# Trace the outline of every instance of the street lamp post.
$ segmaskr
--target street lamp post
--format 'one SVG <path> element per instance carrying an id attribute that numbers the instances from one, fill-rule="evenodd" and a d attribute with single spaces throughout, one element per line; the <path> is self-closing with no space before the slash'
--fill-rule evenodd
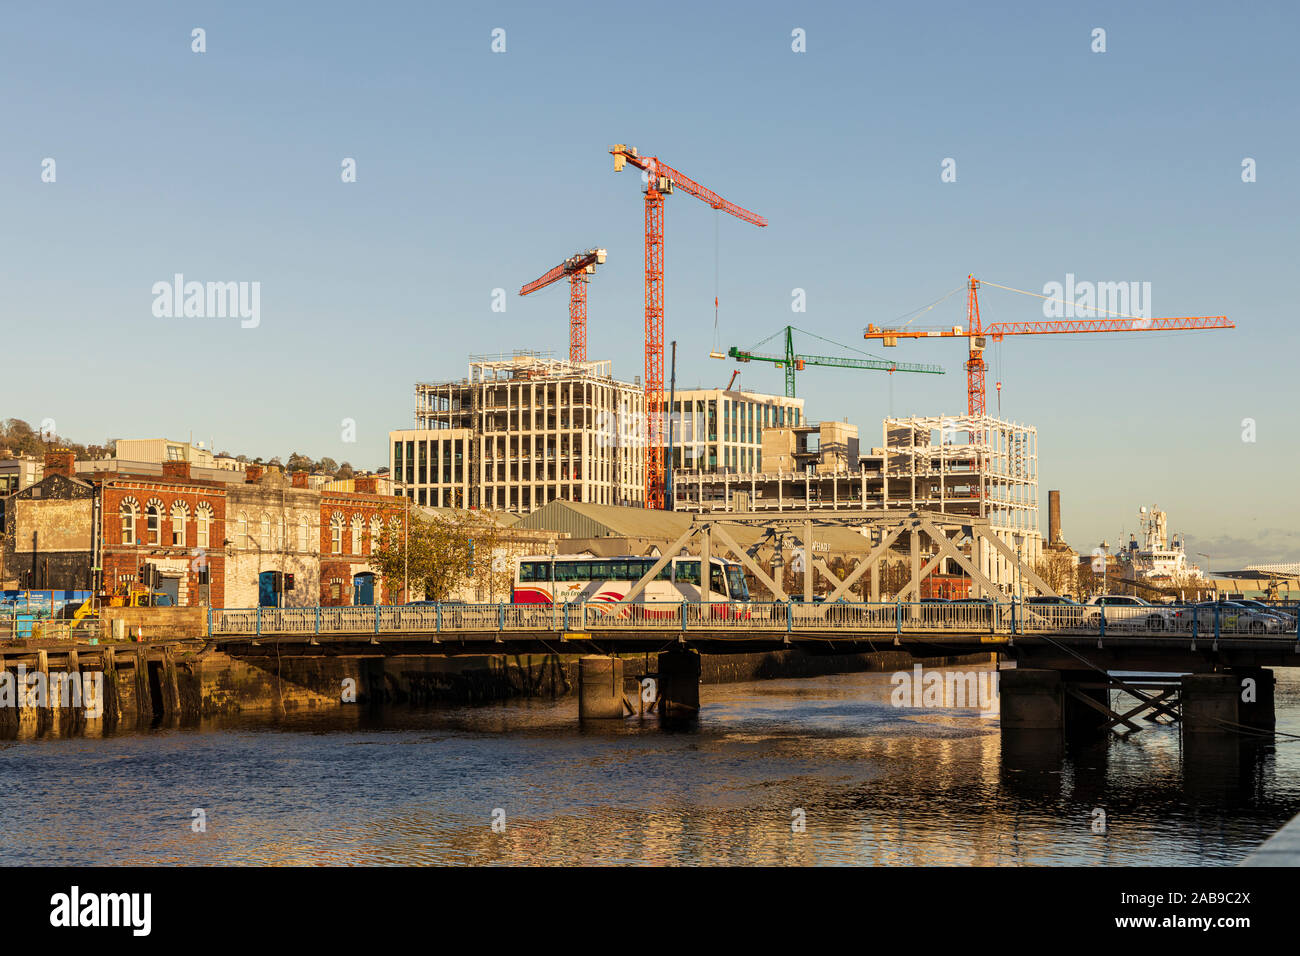
<path id="1" fill-rule="evenodd" d="M 1023 583 L 1021 574 L 1022 556 L 1022 552 L 1025 536 L 1021 533 L 1014 533 L 1013 539 L 1016 546 L 1017 560 L 1016 577 L 1018 601 L 1023 606 Z"/>

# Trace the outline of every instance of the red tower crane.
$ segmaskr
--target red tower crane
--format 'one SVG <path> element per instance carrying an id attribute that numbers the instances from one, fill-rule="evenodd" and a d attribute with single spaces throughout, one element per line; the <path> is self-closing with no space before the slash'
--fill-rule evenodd
<path id="1" fill-rule="evenodd" d="M 655 157 L 641 157 L 635 147 L 618 144 L 610 148 L 616 173 L 629 163 L 646 173 L 645 200 L 645 400 L 647 423 L 645 467 L 646 507 L 662 509 L 664 502 L 664 424 L 662 412 L 664 400 L 664 198 L 678 188 L 720 210 L 759 227 L 767 226 L 766 219 L 723 198 Z"/>
<path id="2" fill-rule="evenodd" d="M 522 287 L 518 295 L 523 296 L 546 287 L 567 275 L 570 280 L 570 329 L 569 344 L 570 362 L 585 362 L 587 358 L 586 342 L 587 336 L 587 284 L 597 265 L 604 264 L 608 255 L 605 249 L 594 248 L 573 255 L 540 277 Z"/>
<path id="3" fill-rule="evenodd" d="M 980 280 L 968 275 L 968 322 L 965 330 L 958 326 L 940 330 L 905 328 L 886 329 L 868 325 L 863 337 L 869 340 L 880 339 L 885 347 L 896 346 L 899 338 L 968 338 L 969 354 L 965 367 L 967 372 L 968 412 L 970 416 L 986 415 L 984 350 L 987 336 L 996 342 L 1008 335 L 1156 331 L 1233 328 L 1234 324 L 1224 316 L 1153 318 L 1125 315 L 1099 319 L 1071 319 L 1029 322 L 994 323 L 987 326 L 982 326 L 978 296 Z M 1035 295 L 993 283 L 985 283 L 1009 291 Z"/>

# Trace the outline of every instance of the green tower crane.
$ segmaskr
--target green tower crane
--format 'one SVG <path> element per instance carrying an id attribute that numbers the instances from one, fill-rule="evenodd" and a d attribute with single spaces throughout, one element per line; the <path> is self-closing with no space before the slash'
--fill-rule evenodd
<path id="1" fill-rule="evenodd" d="M 784 335 L 784 355 L 765 354 L 752 350 L 741 350 L 733 345 L 726 354 L 739 362 L 759 361 L 773 363 L 778 369 L 785 368 L 785 396 L 793 399 L 796 395 L 796 371 L 802 371 L 806 365 L 932 374 L 945 374 L 941 366 L 928 364 L 895 362 L 873 356 L 862 359 L 794 353 L 793 332 L 798 330 L 794 326 L 788 326 L 758 344 L 755 349 L 779 335 Z M 813 334 L 803 333 L 851 351 L 859 351 Z"/>

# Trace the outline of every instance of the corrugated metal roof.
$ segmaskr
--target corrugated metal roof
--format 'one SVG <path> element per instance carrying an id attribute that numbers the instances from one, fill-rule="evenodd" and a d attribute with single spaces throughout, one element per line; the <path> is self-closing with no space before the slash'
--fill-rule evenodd
<path id="1" fill-rule="evenodd" d="M 661 511 L 634 507 L 580 503 L 556 499 L 519 521 L 515 527 L 564 532 L 575 538 L 597 538 L 606 536 L 674 539 L 684 532 L 691 523 L 691 514 Z"/>

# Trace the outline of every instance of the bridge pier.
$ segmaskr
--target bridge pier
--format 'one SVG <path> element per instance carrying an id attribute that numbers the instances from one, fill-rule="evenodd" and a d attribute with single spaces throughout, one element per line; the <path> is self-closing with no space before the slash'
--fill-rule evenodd
<path id="1" fill-rule="evenodd" d="M 1182 676 L 1183 731 L 1187 734 L 1238 734 L 1245 728 L 1270 731 L 1275 725 L 1274 686 L 1276 677 L 1271 670 L 1264 668 L 1242 668 L 1227 672 L 1193 674 Z"/>
<path id="2" fill-rule="evenodd" d="M 1111 692 L 1105 687 L 1094 686 L 1097 676 L 1091 672 L 1017 667 L 999 671 L 1000 725 L 1003 732 L 1054 731 L 1073 737 L 1097 733 L 1107 725 Z"/>
<path id="3" fill-rule="evenodd" d="M 659 703 L 661 716 L 676 719 L 691 719 L 698 716 L 700 701 L 699 691 L 701 676 L 700 654 L 694 650 L 684 649 L 662 652 L 658 656 L 659 688 Z"/>
<path id="4" fill-rule="evenodd" d="M 580 657 L 578 674 L 579 714 L 580 720 L 601 719 L 622 719 L 625 715 L 623 687 L 624 683 L 624 666 L 622 658 L 592 655 Z"/>

